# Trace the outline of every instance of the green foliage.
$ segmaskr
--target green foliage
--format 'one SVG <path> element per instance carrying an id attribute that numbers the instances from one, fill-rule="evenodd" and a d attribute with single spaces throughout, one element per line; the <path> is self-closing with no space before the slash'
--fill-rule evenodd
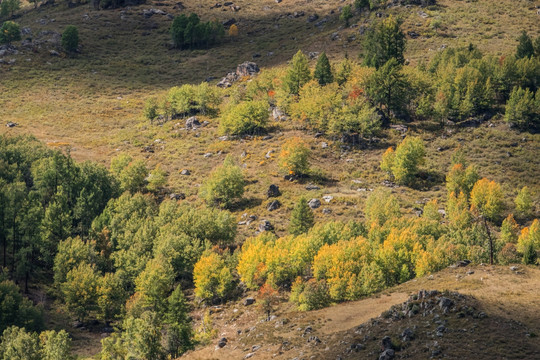
<path id="1" fill-rule="evenodd" d="M 370 7 L 370 0 L 355 0 L 354 3 L 355 8 L 358 9 L 362 9 L 368 7 Z"/>
<path id="2" fill-rule="evenodd" d="M 377 114 L 376 109 L 370 106 L 368 102 L 355 100 L 357 101 L 350 101 L 334 112 L 334 116 L 331 117 L 328 130 L 329 134 L 337 135 L 350 134 L 358 134 L 364 137 L 370 138 L 378 132 L 382 124 L 381 116 Z"/>
<path id="3" fill-rule="evenodd" d="M 139 275 L 135 281 L 136 287 L 136 291 L 139 293 L 142 304 L 146 309 L 149 308 L 156 312 L 161 313 L 165 309 L 167 296 L 171 291 L 174 280 L 174 272 L 172 267 L 165 259 L 155 258 L 147 262 L 146 266 L 143 272 Z"/>
<path id="4" fill-rule="evenodd" d="M 298 95 L 301 88 L 305 84 L 311 79 L 311 73 L 309 67 L 307 58 L 300 49 L 293 57 L 286 76 L 284 80 L 284 84 L 289 94 Z"/>
<path id="5" fill-rule="evenodd" d="M 349 79 L 351 75 L 352 71 L 352 62 L 348 57 L 344 57 L 346 58 L 340 62 L 336 65 L 335 74 L 335 80 L 338 84 L 339 86 L 343 86 Z"/>
<path id="6" fill-rule="evenodd" d="M 95 271 L 94 266 L 86 263 L 80 263 L 79 265 L 68 272 L 66 276 L 66 280 L 61 287 L 65 302 L 68 308 L 79 320 L 83 321 L 89 313 L 91 311 L 95 309 L 98 294 L 97 289 L 99 278 Z"/>
<path id="7" fill-rule="evenodd" d="M 295 236 L 306 233 L 313 227 L 314 223 L 314 215 L 312 211 L 307 202 L 306 198 L 302 197 L 300 199 L 293 209 L 291 213 L 291 219 L 289 225 L 289 233 Z"/>
<path id="8" fill-rule="evenodd" d="M 268 109 L 268 104 L 263 101 L 246 101 L 239 104 L 230 106 L 220 120 L 219 127 L 220 134 L 235 135 L 254 134 L 260 131 L 264 131 L 267 125 L 269 116 Z"/>
<path id="9" fill-rule="evenodd" d="M 387 117 L 390 118 L 392 112 L 397 116 L 405 112 L 405 107 L 408 103 L 409 93 L 409 84 L 406 78 L 401 71 L 401 66 L 395 58 L 391 58 L 378 69 L 370 78 L 367 85 L 366 92 L 373 103 L 381 109 L 385 111 Z"/>
<path id="10" fill-rule="evenodd" d="M 227 156 L 223 164 L 214 169 L 207 180 L 200 189 L 200 196 L 209 204 L 217 204 L 223 207 L 228 207 L 236 200 L 240 199 L 244 192 L 245 179 L 241 168 L 235 164 L 233 159 L 231 156 Z"/>
<path id="11" fill-rule="evenodd" d="M 105 273 L 105 275 L 99 280 L 97 290 L 98 299 L 97 297 L 98 314 L 98 318 L 108 323 L 121 315 L 125 301 L 126 301 L 127 295 L 123 282 L 118 273 Z"/>
<path id="12" fill-rule="evenodd" d="M 418 166 L 424 163 L 425 149 L 422 139 L 415 137 L 406 137 L 397 147 L 395 152 L 389 148 L 383 156 L 383 159 L 381 163 L 381 169 L 392 174 L 397 182 L 401 184 L 410 184 L 414 179 L 418 172 Z"/>
<path id="13" fill-rule="evenodd" d="M 43 326 L 42 312 L 40 308 L 34 306 L 30 300 L 22 296 L 18 287 L 14 282 L 3 278 L 2 274 L 0 272 L 0 333 L 10 326 L 16 326 L 25 328 L 28 330 L 35 331 L 40 330 Z"/>
<path id="14" fill-rule="evenodd" d="M 333 76 L 330 64 L 325 52 L 323 52 L 319 57 L 317 61 L 313 77 L 318 81 L 320 85 L 324 86 L 325 85 L 333 82 Z"/>
<path id="15" fill-rule="evenodd" d="M 143 112 L 146 119 L 150 121 L 150 123 L 154 123 L 153 122 L 159 115 L 158 109 L 159 109 L 158 103 L 156 99 L 156 98 L 151 97 L 153 98 L 149 98 L 146 100 Z"/>
<path id="16" fill-rule="evenodd" d="M 19 328 L 15 326 L 12 326 L 3 331 L 2 337 L 0 339 L 0 360 L 41 360 L 38 338 L 36 333 L 27 333 L 24 328 Z"/>
<path id="17" fill-rule="evenodd" d="M 364 45 L 365 48 L 364 61 L 366 65 L 379 68 L 386 64 L 390 59 L 394 58 L 397 64 L 404 64 L 404 54 L 406 40 L 404 35 L 400 28 L 401 21 L 392 16 L 390 16 L 376 24 L 370 32 L 368 32 Z"/>
<path id="18" fill-rule="evenodd" d="M 350 5 L 347 5 L 342 8 L 340 16 L 340 20 L 344 21 L 347 28 L 348 26 L 349 28 L 349 21 L 353 16 L 352 12 L 351 7 Z"/>
<path id="19" fill-rule="evenodd" d="M 383 225 L 387 221 L 401 215 L 400 208 L 397 198 L 388 191 L 382 188 L 378 188 L 368 196 L 365 207 L 365 216 L 368 223 L 375 223 L 379 225 Z"/>
<path id="20" fill-rule="evenodd" d="M 147 189 L 152 192 L 157 192 L 163 188 L 167 183 L 168 174 L 159 164 L 153 169 L 155 170 L 150 171 L 147 181 L 148 182 Z"/>
<path id="21" fill-rule="evenodd" d="M 214 252 L 208 252 L 199 259 L 194 268 L 193 274 L 195 286 L 195 294 L 199 299 L 211 301 L 217 299 L 226 300 L 230 295 L 234 287 L 233 277 L 230 269 L 224 259 L 218 254 Z"/>
<path id="22" fill-rule="evenodd" d="M 126 154 L 121 154 L 111 160 L 111 171 L 120 182 L 120 187 L 122 191 L 128 191 L 132 193 L 135 193 L 142 190 L 146 184 L 146 179 L 148 172 L 143 160 L 133 160 L 132 157 Z"/>
<path id="23" fill-rule="evenodd" d="M 520 228 L 511 213 L 508 217 L 503 220 L 500 231 L 500 241 L 503 245 L 509 243 L 517 243 L 518 237 L 520 232 Z"/>
<path id="24" fill-rule="evenodd" d="M 61 42 L 62 46 L 66 52 L 71 53 L 76 52 L 79 44 L 79 36 L 77 27 L 73 25 L 67 25 L 62 34 Z"/>
<path id="25" fill-rule="evenodd" d="M 219 43 L 225 34 L 225 31 L 222 25 L 217 21 L 201 22 L 197 14 L 192 13 L 188 16 L 182 14 L 174 18 L 170 31 L 171 36 L 174 45 L 178 48 L 207 48 L 214 44 Z"/>
<path id="26" fill-rule="evenodd" d="M 516 212 L 520 217 L 525 218 L 529 218 L 533 213 L 533 204 L 530 189 L 525 185 L 519 192 L 515 199 L 514 203 L 515 203 Z"/>
<path id="27" fill-rule="evenodd" d="M 51 331 L 45 331 L 40 334 L 39 337 L 41 348 L 41 360 L 71 360 L 75 358 L 71 354 L 71 339 L 69 335 L 65 330 L 61 330 L 58 332 L 50 330 Z"/>
<path id="28" fill-rule="evenodd" d="M 298 102 L 291 104 L 290 108 L 291 117 L 302 125 L 307 125 L 311 128 L 317 131 L 326 132 L 332 119 L 337 117 L 336 112 L 338 112 L 342 105 L 342 98 L 337 84 L 329 84 L 323 87 L 316 81 L 310 81 L 300 88 Z"/>
<path id="29" fill-rule="evenodd" d="M 54 273 L 54 282 L 56 286 L 59 286 L 66 281 L 66 275 L 78 265 L 82 263 L 89 264 L 96 264 L 97 258 L 97 254 L 93 244 L 89 242 L 85 242 L 79 237 L 70 237 L 65 240 L 59 242 L 56 255 L 54 259 L 54 265 L 53 269 Z"/>
<path id="30" fill-rule="evenodd" d="M 163 355 L 163 350 L 161 346 L 161 328 L 159 325 L 157 313 L 150 311 L 146 311 L 138 318 L 129 317 L 124 320 L 123 326 L 125 331 L 121 334 L 127 359 L 139 359 L 144 360 L 161 359 Z"/>
<path id="31" fill-rule="evenodd" d="M 167 116 L 169 111 L 174 116 L 184 116 L 188 114 L 199 112 L 203 114 L 212 113 L 216 112 L 216 108 L 220 105 L 222 99 L 220 91 L 216 86 L 212 86 L 205 82 L 198 85 L 185 84 L 179 87 L 172 87 L 168 92 L 166 98 L 166 102 L 168 109 L 163 109 L 163 110 Z"/>
<path id="32" fill-rule="evenodd" d="M 307 311 L 319 309 L 329 306 L 331 303 L 328 287 L 324 280 L 320 281 L 313 279 L 304 282 L 299 276 L 292 286 L 289 300 L 295 303 L 301 311 Z"/>
<path id="33" fill-rule="evenodd" d="M 13 16 L 15 12 L 21 8 L 21 1 L 19 0 L 3 0 L 0 4 L 0 16 L 5 17 L 9 16 Z"/>
<path id="34" fill-rule="evenodd" d="M 304 141 L 296 137 L 294 137 L 287 140 L 282 146 L 279 158 L 279 167 L 288 174 L 293 175 L 305 175 L 309 174 L 310 167 L 309 166 L 309 158 L 311 154 L 311 150 Z"/>
<path id="35" fill-rule="evenodd" d="M 174 358 L 193 348 L 192 336 L 193 336 L 191 327 L 189 323 L 189 310 L 184 295 L 180 286 L 177 286 L 168 299 L 168 309 L 166 315 L 165 321 L 168 325 L 165 341 L 166 343 L 165 348 L 167 353 Z"/>
<path id="36" fill-rule="evenodd" d="M 516 58 L 520 59 L 526 57 L 530 58 L 530 57 L 534 56 L 535 52 L 532 40 L 529 36 L 526 31 L 522 31 L 518 39 L 519 44 L 518 45 L 516 51 Z"/>
<path id="37" fill-rule="evenodd" d="M 16 23 L 12 21 L 5 21 L 0 28 L 0 44 L 11 44 L 11 42 L 21 40 L 20 26 Z M 11 3 L 13 0 L 4 0 L 0 5 L 0 13 L 3 11 L 5 4 Z"/>
<path id="38" fill-rule="evenodd" d="M 526 130 L 536 128 L 540 126 L 540 94 L 537 90 L 536 100 L 533 92 L 527 88 L 525 89 L 515 87 L 512 91 L 509 99 L 506 105 L 504 119 L 510 124 Z"/>

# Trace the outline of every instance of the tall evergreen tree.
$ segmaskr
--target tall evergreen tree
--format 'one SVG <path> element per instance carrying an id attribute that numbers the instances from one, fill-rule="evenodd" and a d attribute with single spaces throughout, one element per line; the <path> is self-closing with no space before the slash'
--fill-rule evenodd
<path id="1" fill-rule="evenodd" d="M 516 50 L 516 58 L 520 59 L 525 57 L 529 58 L 533 56 L 535 52 L 531 38 L 529 36 L 526 31 L 522 31 L 522 32 L 518 39 L 519 43 Z"/>
<path id="2" fill-rule="evenodd" d="M 298 95 L 300 88 L 311 79 L 311 73 L 308 64 L 308 60 L 301 50 L 299 50 L 292 59 L 291 64 L 288 71 L 285 79 L 285 83 L 286 87 L 290 94 Z"/>
<path id="3" fill-rule="evenodd" d="M 307 200 L 303 197 L 302 197 L 292 211 L 290 223 L 289 227 L 289 231 L 291 234 L 296 236 L 307 232 L 314 224 L 314 216 L 312 211 L 308 204 Z"/>
<path id="4" fill-rule="evenodd" d="M 319 56 L 314 73 L 314 78 L 317 79 L 320 85 L 325 85 L 333 82 L 333 76 L 330 64 L 325 52 L 324 52 Z"/>
<path id="5" fill-rule="evenodd" d="M 364 44 L 366 51 L 364 61 L 366 65 L 378 68 L 382 66 L 392 58 L 395 58 L 399 65 L 404 63 L 404 53 L 406 41 L 404 33 L 400 30 L 401 21 L 390 15 L 389 17 L 380 22 L 368 33 Z"/>

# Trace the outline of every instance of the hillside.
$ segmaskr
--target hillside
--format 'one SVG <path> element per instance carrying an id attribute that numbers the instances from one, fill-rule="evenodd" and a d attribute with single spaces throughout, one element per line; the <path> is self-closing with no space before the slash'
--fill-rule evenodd
<path id="1" fill-rule="evenodd" d="M 376 7 L 355 8 L 352 0 L 271 0 L 220 2 L 213 0 L 147 0 L 144 4 L 94 10 L 91 2 L 55 1 L 35 5 L 26 2 L 10 19 L 20 24 L 22 39 L 0 47 L 0 360 L 41 359 L 54 352 L 48 360 L 95 359 L 337 359 L 378 358 L 387 347 L 396 353 L 379 359 L 426 358 L 533 359 L 540 351 L 540 156 L 540 0 L 421 0 L 371 1 Z M 62 33 L 68 24 L 77 26 L 80 40 L 78 50 L 71 53 L 62 48 Z M 207 22 L 226 32 L 214 42 L 192 39 L 209 35 L 194 27 Z M 174 45 L 169 31 L 175 21 L 184 19 L 181 44 Z M 224 76 L 235 78 L 230 88 L 217 85 Z M 347 27 L 342 15 L 350 4 L 352 15 Z M 229 33 L 231 23 L 238 27 L 238 36 Z"/>
<path id="2" fill-rule="evenodd" d="M 301 314 L 286 306 L 280 307 L 270 321 L 264 321 L 264 316 L 255 304 L 250 307 L 237 303 L 215 308 L 213 318 L 214 326 L 220 330 L 217 339 L 205 348 L 187 354 L 181 358 L 192 359 L 248 358 L 248 354 L 253 353 L 253 359 L 291 358 L 343 359 L 376 358 L 382 353 L 381 346 L 382 337 L 389 336 L 393 342 L 403 347 L 402 351 L 396 351 L 396 358 L 424 359 L 429 358 L 445 358 L 454 359 L 475 357 L 481 359 L 505 358 L 510 359 L 534 358 L 540 349 L 537 336 L 539 330 L 537 309 L 539 305 L 536 290 L 539 284 L 540 274 L 537 269 L 523 268 L 514 271 L 506 267 L 477 266 L 461 268 L 449 268 L 429 277 L 416 279 L 367 299 L 336 305 L 326 309 Z M 419 312 L 400 318 L 403 304 L 403 309 L 410 310 L 415 303 L 421 306 Z M 444 307 L 439 306 L 440 297 L 450 298 L 454 303 L 445 314 Z M 419 289 L 438 290 L 438 294 L 418 298 Z M 228 339 L 224 348 L 218 348 L 218 340 L 224 337 Z M 403 339 L 404 329 L 412 330 L 411 339 Z M 426 304 L 432 305 L 420 305 L 423 299 Z"/>

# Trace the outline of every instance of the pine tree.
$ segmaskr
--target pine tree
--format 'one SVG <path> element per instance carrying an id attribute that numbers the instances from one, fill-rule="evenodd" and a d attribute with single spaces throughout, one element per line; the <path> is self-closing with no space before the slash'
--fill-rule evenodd
<path id="1" fill-rule="evenodd" d="M 300 88 L 311 79 L 311 73 L 308 64 L 308 60 L 301 50 L 299 50 L 292 59 L 285 81 L 286 88 L 290 94 L 298 95 Z"/>
<path id="2" fill-rule="evenodd" d="M 340 17 L 341 20 L 345 21 L 345 22 L 346 27 L 349 27 L 349 21 L 353 16 L 350 5 L 347 5 L 343 7 L 342 10 Z"/>
<path id="3" fill-rule="evenodd" d="M 364 61 L 366 65 L 378 68 L 382 66 L 392 58 L 395 58 L 398 64 L 404 64 L 404 54 L 406 40 L 404 35 L 400 28 L 401 23 L 402 22 L 392 16 L 390 16 L 375 26 L 373 30 L 368 33 L 365 43 L 366 52 Z"/>
<path id="4" fill-rule="evenodd" d="M 519 43 L 516 50 L 516 58 L 520 59 L 525 57 L 529 58 L 533 56 L 534 56 L 534 49 L 532 41 L 526 31 L 522 31 L 522 32 L 518 39 Z"/>
<path id="5" fill-rule="evenodd" d="M 307 200 L 303 197 L 302 197 L 292 211 L 290 223 L 289 227 L 289 231 L 291 234 L 296 236 L 307 232 L 314 224 L 314 216 L 312 211 L 308 204 Z"/>
<path id="6" fill-rule="evenodd" d="M 325 85 L 333 82 L 333 76 L 330 64 L 325 52 L 324 52 L 319 56 L 314 73 L 314 78 L 317 79 L 320 85 Z"/>

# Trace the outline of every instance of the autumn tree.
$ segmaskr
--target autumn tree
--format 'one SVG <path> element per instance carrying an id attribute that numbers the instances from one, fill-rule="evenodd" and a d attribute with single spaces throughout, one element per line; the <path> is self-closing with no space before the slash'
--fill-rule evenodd
<path id="1" fill-rule="evenodd" d="M 291 213 L 291 217 L 289 225 L 289 233 L 296 236 L 309 231 L 309 229 L 313 227 L 314 223 L 314 216 L 312 211 L 308 204 L 306 198 L 301 197 L 298 202 L 293 209 Z"/>
<path id="2" fill-rule="evenodd" d="M 309 67 L 307 58 L 300 49 L 293 57 L 292 59 L 284 81 L 286 88 L 289 93 L 294 95 L 298 95 L 301 87 L 311 79 L 311 73 Z"/>
<path id="3" fill-rule="evenodd" d="M 462 191 L 468 198 L 471 192 L 474 185 L 479 179 L 476 167 L 470 165 L 465 169 L 463 164 L 459 163 L 453 165 L 446 177 L 446 186 L 448 194 L 454 193 L 458 194 Z"/>
<path id="4" fill-rule="evenodd" d="M 237 26 L 238 25 L 232 24 L 229 29 L 228 33 L 230 38 L 237 38 L 239 34 L 239 30 Z"/>
<path id="5" fill-rule="evenodd" d="M 333 76 L 329 60 L 324 51 L 319 57 L 317 61 L 313 77 L 318 81 L 320 85 L 324 86 L 325 85 L 333 82 Z"/>
<path id="6" fill-rule="evenodd" d="M 160 258 L 154 258 L 147 263 L 145 269 L 135 280 L 135 289 L 140 295 L 141 302 L 143 307 L 152 309 L 153 311 L 162 312 L 166 305 L 166 299 L 172 288 L 174 280 L 174 274 L 173 269 L 169 263 L 164 259 Z"/>
<path id="7" fill-rule="evenodd" d="M 524 264 L 535 264 L 537 260 L 538 256 L 538 250 L 540 250 L 540 221 L 536 218 L 530 226 L 523 229 L 518 239 L 517 249 L 523 256 L 522 260 Z"/>
<path id="8" fill-rule="evenodd" d="M 368 196 L 365 206 L 365 216 L 368 223 L 374 223 L 380 226 L 384 224 L 387 221 L 400 216 L 400 207 L 397 198 L 387 190 L 382 188 L 378 188 Z"/>
<path id="9" fill-rule="evenodd" d="M 485 178 L 483 178 L 475 184 L 471 192 L 471 211 L 479 216 L 479 218 L 483 221 L 489 241 L 490 253 L 490 264 L 493 264 L 493 254 L 494 252 L 492 235 L 489 228 L 488 221 L 494 221 L 498 219 L 503 209 L 503 198 L 501 189 L 499 184 L 496 183 Z"/>
<path id="10" fill-rule="evenodd" d="M 27 332 L 24 328 L 20 328 L 13 326 L 5 330 L 0 338 L 0 360 L 41 360 L 39 342 L 37 334 Z"/>
<path id="11" fill-rule="evenodd" d="M 250 134 L 252 135 L 265 130 L 269 119 L 268 104 L 263 101 L 245 101 L 238 104 L 234 104 L 229 107 L 221 118 L 219 124 L 219 133 L 226 135 L 243 135 Z"/>
<path id="12" fill-rule="evenodd" d="M 215 252 L 209 252 L 205 255 L 203 255 L 195 265 L 193 274 L 195 286 L 195 294 L 199 299 L 212 301 L 218 299 L 226 299 L 230 294 L 234 287 L 233 277 L 230 269 L 223 258 Z"/>

